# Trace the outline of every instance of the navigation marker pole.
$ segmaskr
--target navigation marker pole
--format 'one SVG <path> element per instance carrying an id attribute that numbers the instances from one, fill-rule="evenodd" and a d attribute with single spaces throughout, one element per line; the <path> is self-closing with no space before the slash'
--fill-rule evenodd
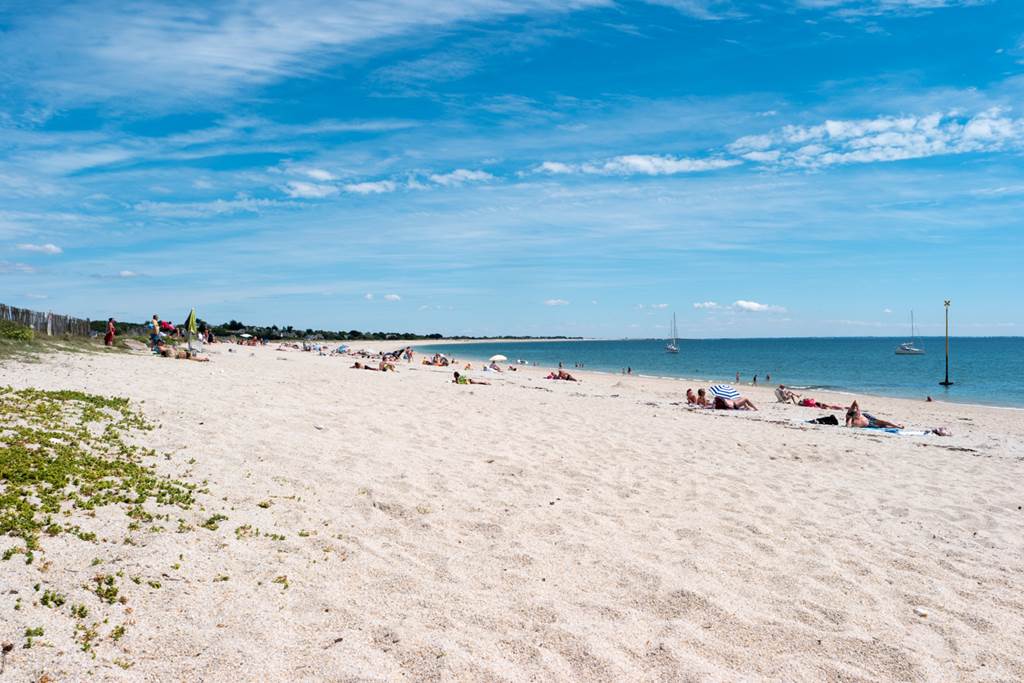
<path id="1" fill-rule="evenodd" d="M 945 324 L 946 328 L 945 349 L 945 380 L 939 383 L 941 385 L 947 387 L 951 386 L 954 383 L 949 380 L 949 309 L 951 302 L 950 300 L 945 300 L 944 304 L 945 310 Z"/>

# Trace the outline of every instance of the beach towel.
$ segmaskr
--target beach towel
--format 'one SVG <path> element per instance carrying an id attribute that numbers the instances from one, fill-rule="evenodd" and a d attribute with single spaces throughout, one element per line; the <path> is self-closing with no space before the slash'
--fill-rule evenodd
<path id="1" fill-rule="evenodd" d="M 875 427 L 867 427 L 865 428 L 859 428 L 865 431 L 878 432 L 907 436 L 926 436 L 932 434 L 932 431 L 913 430 L 893 428 Z"/>

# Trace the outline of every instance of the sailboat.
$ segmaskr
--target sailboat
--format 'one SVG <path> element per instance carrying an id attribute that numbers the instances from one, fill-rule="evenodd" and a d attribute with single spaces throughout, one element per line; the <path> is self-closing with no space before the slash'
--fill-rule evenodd
<path id="1" fill-rule="evenodd" d="M 899 345 L 895 351 L 895 354 L 900 355 L 921 355 L 925 354 L 925 350 L 915 347 L 915 336 L 913 310 L 911 312 L 912 340 Z"/>
<path id="2" fill-rule="evenodd" d="M 677 354 L 679 351 L 677 343 L 677 332 L 676 317 L 674 313 L 673 316 L 671 330 L 672 340 L 664 347 L 667 353 Z"/>

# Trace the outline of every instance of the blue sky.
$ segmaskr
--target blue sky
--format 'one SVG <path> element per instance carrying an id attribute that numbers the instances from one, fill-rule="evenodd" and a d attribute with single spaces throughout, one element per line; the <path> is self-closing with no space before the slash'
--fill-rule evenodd
<path id="1" fill-rule="evenodd" d="M 904 335 L 912 308 L 922 334 L 941 333 L 943 298 L 953 298 L 957 334 L 1021 335 L 1024 186 L 1024 3 L 1014 0 L 653 0 L 646 2 L 513 0 L 308 2 L 15 2 L 0 7 L 0 302 L 100 318 L 182 318 L 191 305 L 206 319 L 351 329 L 642 337 L 663 335 L 674 310 L 683 336 Z"/>

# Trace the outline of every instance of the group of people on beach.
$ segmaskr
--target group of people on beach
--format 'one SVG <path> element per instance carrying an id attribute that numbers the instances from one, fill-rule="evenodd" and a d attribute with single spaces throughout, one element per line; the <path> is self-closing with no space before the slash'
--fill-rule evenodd
<path id="1" fill-rule="evenodd" d="M 705 388 L 699 388 L 696 395 L 690 387 L 686 392 L 687 404 L 707 408 L 726 410 L 750 410 L 757 411 L 757 408 L 750 399 L 742 396 L 734 398 L 726 398 L 721 396 L 715 395 L 709 399 Z"/>

